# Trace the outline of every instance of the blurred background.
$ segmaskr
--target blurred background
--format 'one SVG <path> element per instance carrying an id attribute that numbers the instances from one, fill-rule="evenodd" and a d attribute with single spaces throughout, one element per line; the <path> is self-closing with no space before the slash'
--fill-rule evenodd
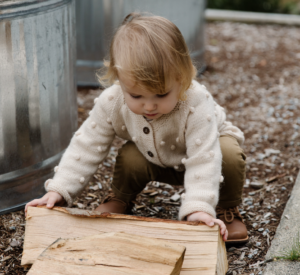
<path id="1" fill-rule="evenodd" d="M 207 8 L 216 9 L 236 10 L 243 11 L 256 12 L 279 13 L 296 14 L 300 14 L 300 0 L 254 0 L 250 1 L 238 0 L 207 0 Z"/>
<path id="2" fill-rule="evenodd" d="M 101 0 L 91 0 L 89 1 L 76 1 L 75 7 L 76 11 L 76 27 L 77 43 L 76 48 L 77 52 L 76 69 L 77 85 L 81 87 L 99 87 L 99 84 L 95 77 L 95 71 L 103 66 L 103 60 L 109 58 L 107 55 L 109 51 L 110 41 L 115 31 L 127 15 L 133 11 L 142 12 L 147 12 L 167 18 L 173 22 L 181 31 L 190 50 L 191 56 L 197 63 L 197 67 L 200 73 L 205 70 L 204 53 L 204 29 L 206 0 L 190 0 L 186 1 L 178 0 L 153 0 L 149 1 L 133 0 Z"/>

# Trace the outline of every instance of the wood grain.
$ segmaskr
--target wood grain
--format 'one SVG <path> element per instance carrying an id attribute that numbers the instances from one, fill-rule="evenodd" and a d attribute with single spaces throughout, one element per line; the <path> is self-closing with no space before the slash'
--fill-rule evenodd
<path id="1" fill-rule="evenodd" d="M 76 274 L 87 275 L 109 274 L 110 275 L 131 275 L 135 274 L 146 275 L 179 275 L 183 261 L 185 250 L 184 246 L 151 238 L 123 233 L 114 232 L 110 233 L 105 233 L 81 238 L 69 239 L 58 239 L 43 252 L 37 259 L 27 275 L 51 275 L 55 274 L 72 275 Z"/>
<path id="2" fill-rule="evenodd" d="M 44 208 L 29 207 L 27 213 L 27 217 L 22 261 L 22 265 L 33 264 L 39 255 L 51 244 L 59 238 L 70 238 L 83 237 L 102 233 L 117 232 L 121 232 L 163 240 L 182 245 L 186 247 L 186 251 L 181 273 L 183 275 L 216 275 L 224 275 L 228 268 L 225 245 L 223 241 L 220 237 L 219 228 L 217 225 L 210 227 L 200 223 L 193 223 L 141 217 L 111 214 L 75 209 L 71 209 L 58 207 L 51 210 Z"/>

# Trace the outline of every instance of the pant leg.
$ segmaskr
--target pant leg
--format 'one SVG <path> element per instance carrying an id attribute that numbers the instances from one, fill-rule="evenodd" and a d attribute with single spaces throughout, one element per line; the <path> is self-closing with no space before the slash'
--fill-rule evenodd
<path id="1" fill-rule="evenodd" d="M 219 201 L 218 206 L 225 208 L 233 207 L 238 205 L 242 202 L 242 198 L 243 186 L 245 181 L 246 165 L 246 156 L 235 138 L 228 136 L 223 136 L 219 139 L 223 157 L 222 160 L 222 173 L 224 178 L 224 182 L 220 184 L 220 188 Z"/>
<path id="2" fill-rule="evenodd" d="M 116 160 L 112 184 L 112 189 L 115 195 L 119 198 L 123 200 L 128 202 L 135 199 L 137 195 L 143 190 L 148 182 L 153 181 L 159 181 L 168 183 L 173 184 L 183 184 L 184 172 L 178 172 L 171 168 L 164 168 L 154 164 L 148 161 L 141 153 L 133 142 L 129 141 L 119 150 Z"/>
<path id="3" fill-rule="evenodd" d="M 125 201 L 134 200 L 137 194 L 139 194 L 145 187 L 148 182 L 153 181 L 158 181 L 176 185 L 183 185 L 185 171 L 179 172 L 171 168 L 163 168 L 148 161 L 141 153 L 133 142 L 129 141 L 120 149 L 116 161 L 112 185 L 112 189 L 116 196 Z M 245 161 L 246 157 L 235 138 L 227 136 L 223 136 L 219 138 L 223 157 L 222 166 L 222 173 L 224 177 L 224 181 L 221 185 L 218 205 L 223 208 L 227 208 L 239 205 L 242 201 L 242 194 L 245 177 Z"/>

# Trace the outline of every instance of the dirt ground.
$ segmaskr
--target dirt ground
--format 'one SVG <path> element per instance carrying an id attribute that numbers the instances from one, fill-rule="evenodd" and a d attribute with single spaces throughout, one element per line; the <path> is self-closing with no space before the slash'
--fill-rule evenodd
<path id="1" fill-rule="evenodd" d="M 247 156 L 247 179 L 244 186 L 243 201 L 239 208 L 246 224 L 250 238 L 248 244 L 237 247 L 228 247 L 229 274 L 262 274 L 265 263 L 265 255 L 271 243 L 298 173 L 300 162 L 300 108 L 300 28 L 271 25 L 253 25 L 234 23 L 208 23 L 206 30 L 206 59 L 207 69 L 198 79 L 211 92 L 218 103 L 226 109 L 227 119 L 244 131 L 246 139 L 243 148 Z M 11 275 L 28 273 L 20 265 L 25 226 L 23 210 L 0 216 L 0 275 L 7 274 Z M 135 215 L 172 219 L 176 219 L 180 203 L 177 195 L 184 191 L 183 186 L 172 186 L 165 183 L 151 182 L 137 198 L 133 211 Z M 121 139 L 116 139 L 108 157 L 101 165 L 84 192 L 74 201 L 74 207 L 86 209 L 95 209 L 99 204 L 103 195 L 109 190 L 117 150 L 123 143 Z M 101 92 L 98 90 L 79 90 L 78 95 L 79 125 L 83 122 L 93 105 L 93 99 Z"/>

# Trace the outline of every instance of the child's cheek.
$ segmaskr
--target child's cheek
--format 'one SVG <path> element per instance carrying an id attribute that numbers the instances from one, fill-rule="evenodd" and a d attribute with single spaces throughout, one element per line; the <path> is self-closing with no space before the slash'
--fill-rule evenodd
<path id="1" fill-rule="evenodd" d="M 132 100 L 129 100 L 126 102 L 128 107 L 133 113 L 137 114 L 141 114 L 141 111 L 140 111 L 138 103 Z"/>

